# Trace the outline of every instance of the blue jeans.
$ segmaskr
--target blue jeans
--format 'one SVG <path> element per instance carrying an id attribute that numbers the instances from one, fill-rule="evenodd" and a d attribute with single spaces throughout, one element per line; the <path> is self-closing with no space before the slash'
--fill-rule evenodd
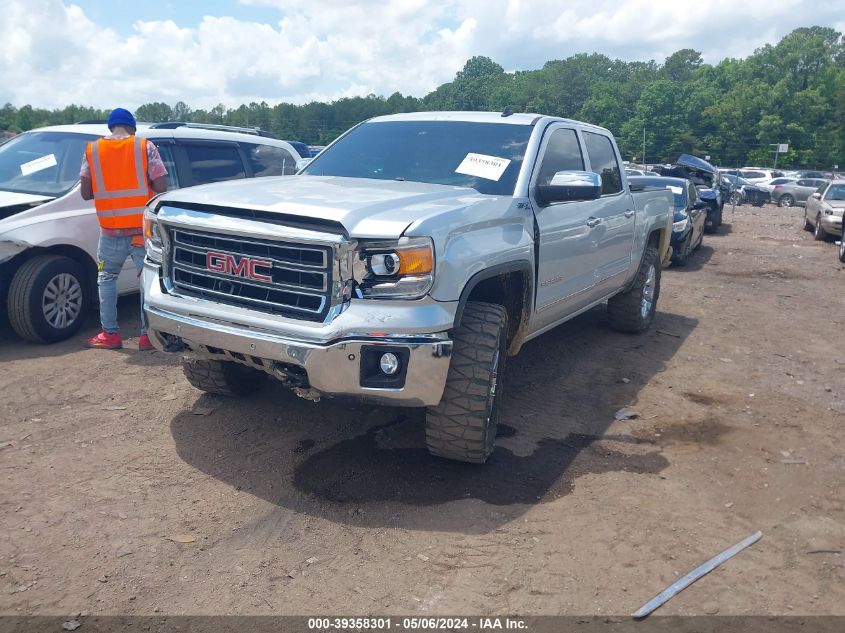
<path id="1" fill-rule="evenodd" d="M 97 256 L 98 260 L 98 283 L 101 325 L 104 331 L 108 333 L 117 333 L 119 329 L 117 315 L 117 300 L 118 296 L 117 281 L 127 257 L 131 257 L 139 274 L 142 269 L 145 252 L 143 247 L 136 247 L 131 244 L 132 236 L 109 236 L 101 233 L 99 240 Z M 146 317 L 143 311 L 143 290 L 139 280 L 139 288 L 141 292 L 141 335 L 145 334 L 147 330 L 147 324 Z"/>

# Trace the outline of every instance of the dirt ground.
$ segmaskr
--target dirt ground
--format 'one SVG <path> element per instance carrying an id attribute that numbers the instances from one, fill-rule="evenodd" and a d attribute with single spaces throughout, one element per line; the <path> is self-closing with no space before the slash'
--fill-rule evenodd
<path id="1" fill-rule="evenodd" d="M 5 326 L 0 332 L 0 465 L 4 487 L 0 502 L 0 614 L 68 614 L 629 614 L 693 567 L 759 529 L 764 538 L 663 606 L 660 614 L 845 614 L 845 458 L 842 447 L 845 412 L 845 358 L 838 343 L 845 323 L 841 266 L 833 242 L 819 243 L 801 229 L 801 209 L 739 207 L 718 235 L 710 236 L 685 269 L 665 269 L 655 329 L 640 337 L 612 332 L 599 308 L 528 344 L 507 366 L 499 447 L 483 468 L 433 459 L 423 449 L 422 412 L 331 402 L 309 403 L 269 382 L 258 395 L 241 401 L 201 394 L 183 380 L 178 357 L 157 352 L 82 350 L 79 338 L 49 347 L 22 343 Z M 125 334 L 137 332 L 136 299 L 120 303 Z M 639 419 L 615 422 L 614 413 L 624 406 L 637 410 Z M 93 314 L 85 335 L 97 331 Z"/>

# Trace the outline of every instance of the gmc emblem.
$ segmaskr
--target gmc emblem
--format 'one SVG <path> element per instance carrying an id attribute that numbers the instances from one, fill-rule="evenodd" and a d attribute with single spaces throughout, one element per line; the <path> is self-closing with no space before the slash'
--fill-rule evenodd
<path id="1" fill-rule="evenodd" d="M 258 272 L 259 267 L 268 269 L 272 269 L 272 262 L 264 260 L 254 259 L 246 257 L 241 257 L 237 261 L 234 255 L 215 252 L 207 252 L 206 257 L 206 267 L 208 270 L 237 277 L 242 277 L 254 280 L 266 282 L 273 282 L 272 277 Z"/>

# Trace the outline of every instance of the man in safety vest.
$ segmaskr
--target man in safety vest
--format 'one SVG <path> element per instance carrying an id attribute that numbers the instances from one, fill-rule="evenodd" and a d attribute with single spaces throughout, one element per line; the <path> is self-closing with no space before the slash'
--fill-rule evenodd
<path id="1" fill-rule="evenodd" d="M 80 172 L 82 197 L 87 200 L 93 199 L 100 227 L 98 250 L 98 286 L 102 332 L 86 341 L 85 347 L 104 349 L 118 349 L 122 347 L 117 318 L 117 280 L 127 257 L 131 257 L 140 276 L 145 253 L 142 232 L 144 206 L 155 194 L 166 191 L 166 171 L 158 151 L 151 141 L 135 137 L 136 121 L 130 112 L 118 107 L 109 114 L 108 125 L 111 135 L 88 143 Z M 141 335 L 138 349 L 145 350 L 153 349 L 146 332 L 146 318 L 143 312 L 143 293 L 141 299 Z"/>

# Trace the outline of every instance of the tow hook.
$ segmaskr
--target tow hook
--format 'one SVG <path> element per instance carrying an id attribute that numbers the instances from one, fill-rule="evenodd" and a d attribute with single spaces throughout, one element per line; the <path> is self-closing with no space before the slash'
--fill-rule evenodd
<path id="1" fill-rule="evenodd" d="M 161 338 L 164 342 L 163 351 L 171 353 L 181 352 L 185 350 L 186 346 L 183 340 L 179 337 L 171 334 L 161 333 Z"/>
<path id="2" fill-rule="evenodd" d="M 279 362 L 273 362 L 272 367 L 273 375 L 286 387 L 296 389 L 306 389 L 310 387 L 307 374 L 303 368 L 297 366 Z"/>

